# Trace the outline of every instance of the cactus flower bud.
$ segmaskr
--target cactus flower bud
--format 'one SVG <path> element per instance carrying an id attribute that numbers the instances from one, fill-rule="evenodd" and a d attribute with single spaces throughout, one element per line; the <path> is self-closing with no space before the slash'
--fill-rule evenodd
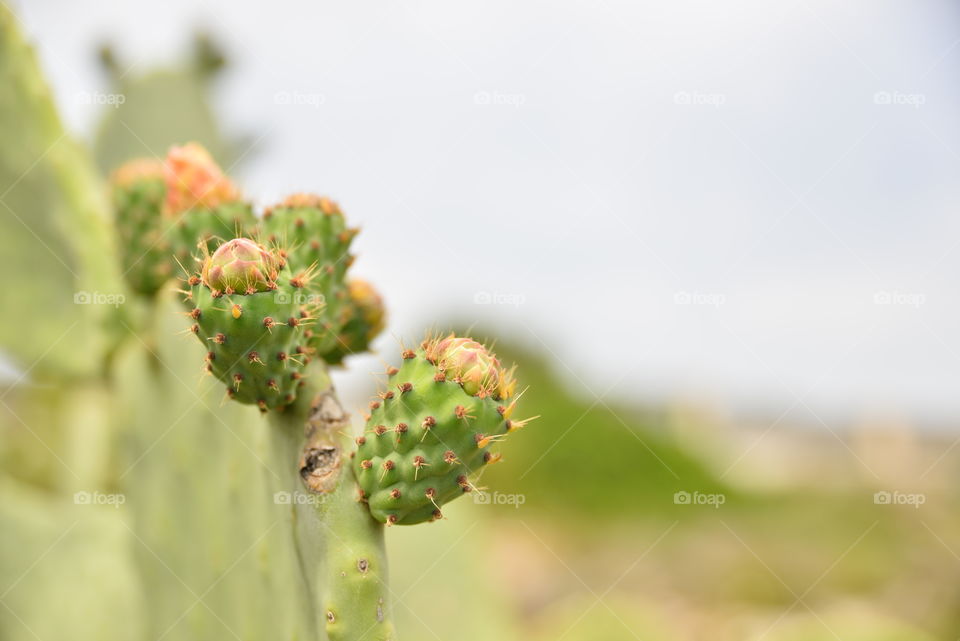
<path id="1" fill-rule="evenodd" d="M 231 181 L 227 178 L 208 152 L 198 143 L 189 143 L 185 145 L 172 147 L 168 153 L 164 166 L 164 172 L 167 188 L 166 210 L 168 214 L 175 215 L 187 210 L 196 208 L 213 209 L 224 203 L 239 199 L 238 191 Z"/>
<path id="2" fill-rule="evenodd" d="M 380 295 L 369 282 L 362 279 L 353 279 L 348 282 L 348 294 L 351 301 L 360 313 L 366 325 L 366 333 L 364 337 L 368 343 L 378 336 L 385 326 L 385 310 L 383 301 Z"/>
<path id="3" fill-rule="evenodd" d="M 455 380 L 460 383 L 466 393 L 475 396 L 482 392 L 487 393 L 498 391 L 501 387 L 501 378 L 504 373 L 497 358 L 481 344 L 473 339 L 451 335 L 428 345 L 427 357 L 444 373 L 448 380 Z"/>
<path id="4" fill-rule="evenodd" d="M 111 174 L 111 182 L 118 187 L 127 187 L 140 180 L 147 179 L 162 178 L 164 175 L 164 164 L 158 160 L 150 158 L 137 158 L 124 163 Z"/>
<path id="5" fill-rule="evenodd" d="M 244 238 L 236 238 L 221 245 L 204 263 L 202 274 L 203 281 L 211 290 L 244 294 L 250 294 L 273 289 L 280 264 L 280 258 L 252 240 Z"/>

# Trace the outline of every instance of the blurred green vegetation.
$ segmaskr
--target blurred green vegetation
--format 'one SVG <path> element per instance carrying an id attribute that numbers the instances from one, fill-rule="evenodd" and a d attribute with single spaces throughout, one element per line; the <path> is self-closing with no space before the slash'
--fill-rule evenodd
<path id="1" fill-rule="evenodd" d="M 665 418 L 662 412 L 630 406 L 621 399 L 596 400 L 585 390 L 570 389 L 559 376 L 560 372 L 545 353 L 533 352 L 501 340 L 496 342 L 496 352 L 503 363 L 520 363 L 519 378 L 523 393 L 515 418 L 539 415 L 529 426 L 510 436 L 508 446 L 504 448 L 505 463 L 488 469 L 482 483 L 506 493 L 521 492 L 528 498 L 526 509 L 570 513 L 574 524 L 589 524 L 589 516 L 609 519 L 635 519 L 634 508 L 642 505 L 645 511 L 667 510 L 673 506 L 673 493 L 688 487 L 706 493 L 725 492 L 732 500 L 733 490 L 720 481 L 699 461 L 681 448 L 670 433 L 663 430 Z"/>

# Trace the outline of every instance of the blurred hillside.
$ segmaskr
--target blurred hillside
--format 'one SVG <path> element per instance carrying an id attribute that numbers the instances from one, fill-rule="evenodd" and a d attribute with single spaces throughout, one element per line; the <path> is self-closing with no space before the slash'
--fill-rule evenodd
<path id="1" fill-rule="evenodd" d="M 496 349 L 505 362 L 522 362 L 521 381 L 531 387 L 523 396 L 522 415 L 542 414 L 542 418 L 508 439 L 503 464 L 490 469 L 480 485 L 506 503 L 462 501 L 443 522 L 419 532 L 397 527 L 387 535 L 395 550 L 398 591 L 410 584 L 410 609 L 399 608 L 404 627 L 423 637 L 550 639 L 862 639 L 923 640 L 960 635 L 960 543 L 960 502 L 950 483 L 960 471 L 956 456 L 943 456 L 950 439 L 871 426 L 859 431 L 843 426 L 837 435 L 808 426 L 739 425 L 695 412 L 595 403 L 565 385 L 546 356 L 500 341 Z M 457 616 L 422 619 L 412 614 L 428 604 L 449 600 L 449 585 L 458 576 L 476 584 L 469 592 L 499 616 L 464 636 Z M 676 492 L 718 497 L 713 503 L 677 502 Z M 689 446 L 697 433 L 708 447 Z M 891 505 L 874 495 L 888 491 Z"/>

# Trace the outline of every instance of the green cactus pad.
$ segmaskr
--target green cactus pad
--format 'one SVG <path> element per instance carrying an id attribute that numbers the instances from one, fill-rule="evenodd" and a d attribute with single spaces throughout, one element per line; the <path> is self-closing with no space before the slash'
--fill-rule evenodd
<path id="1" fill-rule="evenodd" d="M 323 356 L 339 347 L 338 333 L 349 318 L 350 312 L 346 305 L 348 296 L 345 280 L 346 271 L 354 259 L 349 253 L 349 247 L 358 230 L 349 228 L 338 206 L 327 198 L 304 194 L 294 194 L 280 204 L 266 210 L 262 220 L 261 240 L 270 245 L 284 248 L 291 269 L 294 273 L 311 272 L 316 290 L 324 296 L 316 323 L 310 330 L 310 346 Z"/>
<path id="2" fill-rule="evenodd" d="M 514 406 L 505 400 L 513 391 L 511 373 L 501 370 L 492 355 L 497 370 L 495 375 L 502 383 L 473 395 L 466 392 L 455 371 L 433 351 L 435 341 L 425 341 L 418 351 L 405 350 L 403 366 L 389 370 L 388 389 L 372 404 L 364 435 L 357 438 L 357 449 L 353 457 L 353 467 L 363 494 L 372 514 L 378 521 L 390 524 L 413 524 L 440 518 L 442 505 L 473 488 L 469 478 L 486 465 L 499 459 L 488 447 L 524 423 L 509 421 Z"/>
<path id="3" fill-rule="evenodd" d="M 112 179 L 114 207 L 124 276 L 133 290 L 147 296 L 152 296 L 175 274 L 171 258 L 172 251 L 169 239 L 165 237 L 162 214 L 166 191 L 161 163 L 143 159 L 129 162 L 114 173 Z"/>
<path id="4" fill-rule="evenodd" d="M 250 287 L 250 293 L 235 292 L 231 289 L 218 290 L 198 274 L 188 279 L 189 293 L 187 299 L 193 324 L 190 329 L 207 347 L 207 370 L 226 384 L 229 397 L 242 403 L 258 405 L 262 411 L 282 408 L 294 401 L 311 351 L 307 344 L 306 330 L 314 321 L 314 308 L 307 302 L 310 283 L 294 282 L 288 267 L 278 258 L 276 265 L 268 261 L 263 266 L 265 271 L 273 270 L 269 284 L 258 289 Z M 244 239 L 234 239 L 220 248 L 238 242 L 253 243 Z M 217 254 L 207 260 L 208 267 Z"/>

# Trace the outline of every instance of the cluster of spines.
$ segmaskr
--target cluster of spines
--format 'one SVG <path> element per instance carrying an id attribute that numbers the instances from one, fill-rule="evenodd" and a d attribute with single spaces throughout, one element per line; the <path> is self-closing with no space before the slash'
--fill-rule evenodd
<path id="1" fill-rule="evenodd" d="M 374 517 L 387 524 L 412 524 L 441 518 L 443 504 L 475 488 L 470 479 L 486 465 L 497 462 L 501 456 L 488 448 L 528 422 L 511 420 L 515 405 L 512 383 L 502 388 L 507 394 L 500 395 L 500 385 L 469 393 L 460 379 L 464 368 L 462 362 L 452 367 L 436 350 L 438 340 L 426 340 L 419 350 L 404 350 L 402 367 L 387 369 L 388 387 L 371 403 L 364 433 L 356 439 L 357 450 L 352 455 L 362 499 L 367 502 Z M 500 368 L 494 357 L 487 362 L 497 370 L 484 373 L 491 379 L 512 378 L 511 373 Z M 486 349 L 471 341 L 472 345 L 492 357 Z"/>

